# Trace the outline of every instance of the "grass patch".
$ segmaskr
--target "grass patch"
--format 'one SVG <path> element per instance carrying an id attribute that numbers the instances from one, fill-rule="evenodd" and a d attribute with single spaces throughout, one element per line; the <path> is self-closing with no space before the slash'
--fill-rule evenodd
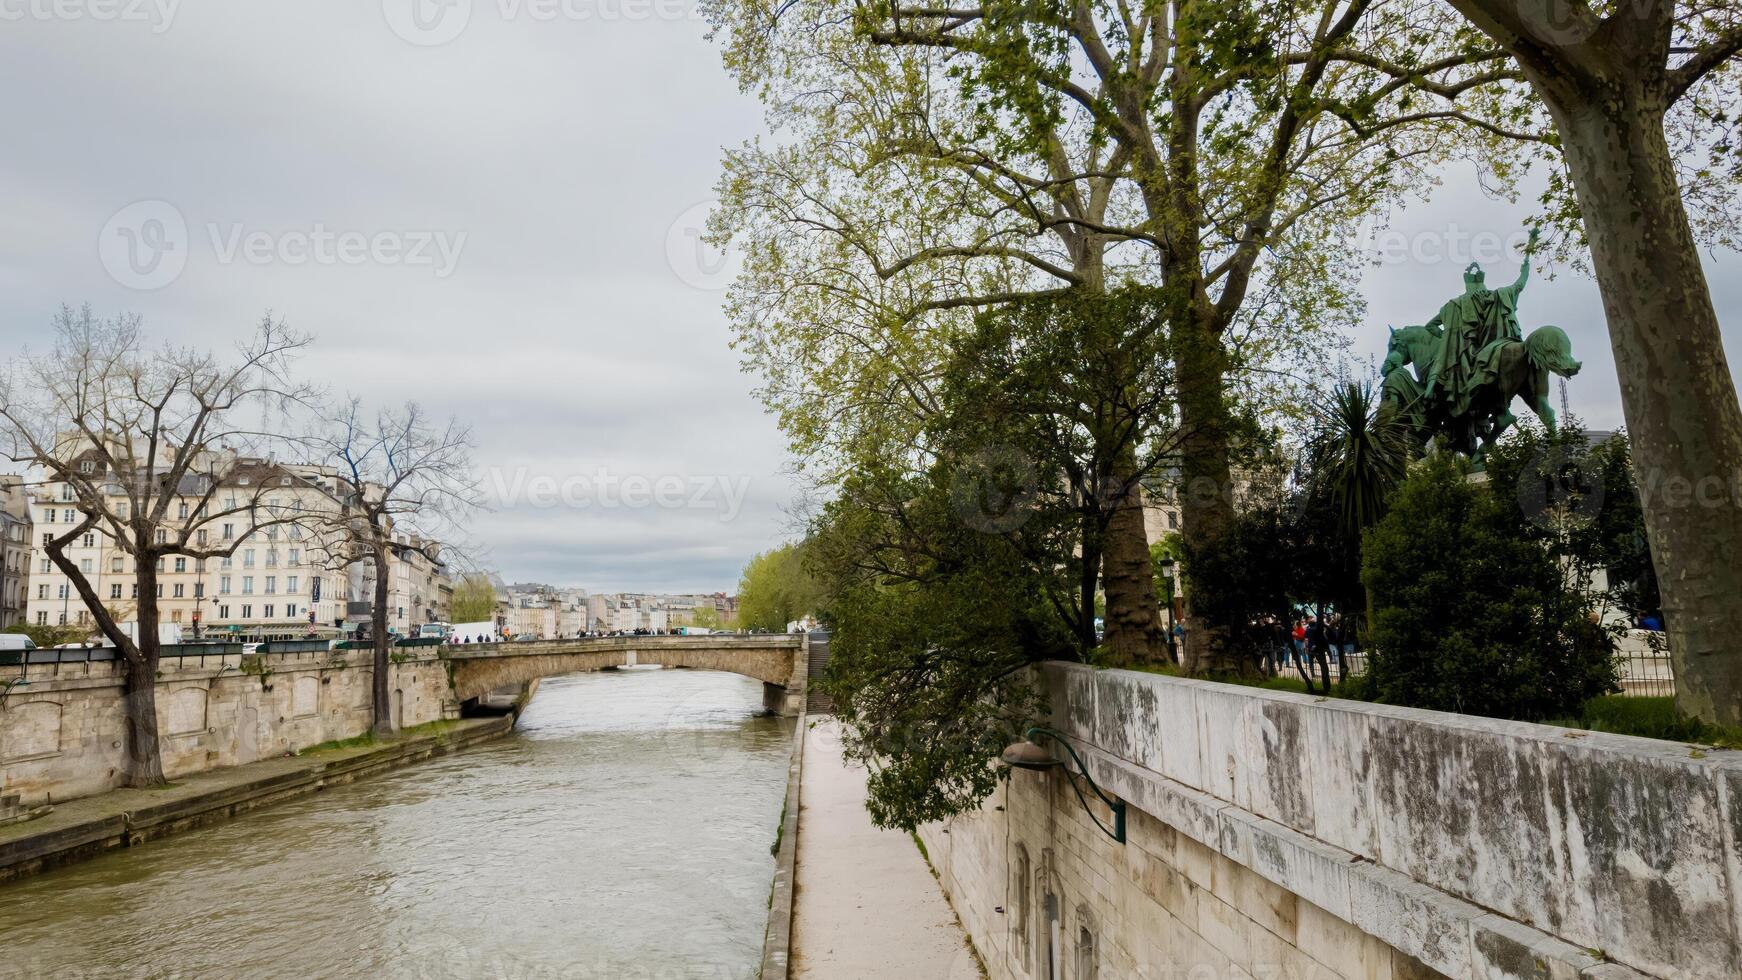
<path id="1" fill-rule="evenodd" d="M 404 729 L 389 739 L 381 739 L 371 732 L 345 739 L 327 741 L 301 750 L 296 754 L 300 756 L 372 747 L 389 742 L 431 735 L 443 735 L 460 726 L 460 722 L 449 720 L 437 720 L 420 725 Z"/>
<path id="2" fill-rule="evenodd" d="M 1728 749 L 1742 749 L 1742 730 L 1713 725 L 1677 713 L 1671 697 L 1638 697 L 1611 695 L 1594 698 L 1587 702 L 1579 718 L 1555 720 L 1549 723 L 1562 727 L 1635 736 Z"/>

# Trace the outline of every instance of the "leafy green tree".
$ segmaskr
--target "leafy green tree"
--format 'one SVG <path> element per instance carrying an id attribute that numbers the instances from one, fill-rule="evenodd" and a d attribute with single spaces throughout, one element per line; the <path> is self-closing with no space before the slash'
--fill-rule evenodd
<path id="1" fill-rule="evenodd" d="M 1427 2 L 1122 4 L 1060 2 L 943 8 L 884 2 L 714 0 L 706 5 L 735 72 L 769 104 L 771 119 L 795 132 L 778 150 L 755 147 L 728 162 L 726 234 L 751 227 L 747 287 L 733 303 L 741 344 L 762 366 L 783 409 L 808 394 L 807 377 L 855 394 L 875 425 L 899 424 L 910 403 L 927 412 L 926 355 L 951 337 L 948 327 L 917 340 L 886 325 L 1064 287 L 1100 288 L 1124 274 L 1165 290 L 1177 377 L 1185 535 L 1199 553 L 1210 551 L 1233 519 L 1231 457 L 1239 440 L 1237 402 L 1275 397 L 1280 384 L 1229 386 L 1243 372 L 1312 356 L 1323 328 L 1356 319 L 1354 229 L 1360 218 L 1433 181 L 1437 162 L 1466 148 L 1450 138 L 1460 96 L 1504 78 L 1491 67 L 1505 55 L 1454 14 Z M 1194 670 L 1221 670 L 1229 624 L 1208 620 L 1194 603 L 1207 592 L 1188 588 L 1188 663 Z M 1138 511 L 1127 507 L 1107 540 L 1122 568 L 1144 566 L 1148 542 L 1126 529 Z M 841 439 L 841 412 L 816 410 L 801 415 L 804 438 Z"/>
<path id="2" fill-rule="evenodd" d="M 1422 462 L 1397 490 L 1387 515 L 1367 534 L 1363 577 L 1374 607 L 1369 668 L 1363 687 L 1371 698 L 1388 703 L 1512 719 L 1537 720 L 1577 715 L 1587 700 L 1615 689 L 1617 667 L 1610 638 L 1595 621 L 1590 599 L 1538 538 L 1523 532 L 1516 502 L 1470 481 L 1462 464 L 1446 454 Z"/>
<path id="3" fill-rule="evenodd" d="M 1163 305 L 1152 288 L 1128 286 L 1106 291 L 1076 290 L 1018 301 L 977 316 L 975 332 L 960 342 L 939 383 L 938 411 L 928 427 L 932 444 L 972 476 L 976 467 L 1007 465 L 1017 483 L 996 494 L 1000 501 L 1021 499 L 1019 512 L 989 512 L 980 501 L 962 500 L 962 517 L 979 530 L 1009 535 L 1041 565 L 1076 565 L 1075 627 L 1081 655 L 1096 645 L 1093 617 L 1098 576 L 1106 591 L 1105 647 L 1114 663 L 1158 663 L 1166 646 L 1147 549 L 1136 565 L 1110 539 L 1127 533 L 1118 526 L 1133 515 L 1142 522 L 1141 482 L 1173 459 L 1179 447 L 1171 423 L 1174 389 Z M 1065 529 L 1061 535 L 1035 535 L 1025 524 L 1045 510 L 1041 527 Z"/>
<path id="4" fill-rule="evenodd" d="M 696 607 L 691 615 L 690 621 L 693 626 L 710 629 L 716 629 L 723 628 L 724 624 L 719 612 L 714 606 L 705 605 Z"/>
<path id="5" fill-rule="evenodd" d="M 1488 116 L 1515 130 L 1522 118 L 1558 153 L 1546 202 L 1549 219 L 1566 230 L 1566 250 L 1586 242 L 1604 304 L 1636 466 L 1646 487 L 1643 511 L 1657 557 L 1681 710 L 1712 723 L 1742 726 L 1742 601 L 1742 522 L 1731 481 L 1742 469 L 1742 413 L 1701 259 L 1701 244 L 1735 247 L 1738 241 L 1735 200 L 1742 159 L 1737 143 L 1738 53 L 1742 51 L 1742 10 L 1730 3 L 1474 0 L 1453 0 L 1452 5 L 1512 55 L 1539 104 L 1525 107 L 1500 99 Z"/>
<path id="6" fill-rule="evenodd" d="M 493 620 L 496 614 L 497 598 L 495 587 L 486 575 L 466 575 L 454 588 L 451 600 L 450 613 L 451 621 L 459 623 Z"/>
<path id="7" fill-rule="evenodd" d="M 804 564 L 803 545 L 790 543 L 757 555 L 745 567 L 738 587 L 739 621 L 746 628 L 785 632 L 789 625 L 816 610 L 817 588 Z"/>
<path id="8" fill-rule="evenodd" d="M 1532 423 L 1515 430 L 1495 449 L 1485 468 L 1491 488 L 1500 499 L 1516 502 L 1519 533 L 1539 542 L 1566 569 L 1570 582 L 1593 596 L 1603 613 L 1617 609 L 1633 622 L 1662 611 L 1639 491 L 1633 477 L 1629 439 L 1620 432 L 1594 445 L 1576 419 L 1568 419 L 1553 434 Z"/>
<path id="9" fill-rule="evenodd" d="M 923 477 L 874 471 L 853 475 L 819 518 L 809 541 L 809 555 L 827 594 L 822 616 L 832 629 L 830 666 L 823 684 L 834 698 L 849 756 L 873 765 L 868 808 L 879 826 L 909 828 L 971 810 L 992 791 L 1002 774 L 987 762 L 1019 735 L 1025 722 L 1045 714 L 1044 700 L 1024 668 L 1047 659 L 1075 659 L 1067 610 L 1060 605 L 1071 584 L 1068 568 L 1038 566 L 1012 538 L 969 527 L 960 517 L 956 475 L 946 463 Z M 1043 514 L 1026 524 L 1036 534 Z"/>

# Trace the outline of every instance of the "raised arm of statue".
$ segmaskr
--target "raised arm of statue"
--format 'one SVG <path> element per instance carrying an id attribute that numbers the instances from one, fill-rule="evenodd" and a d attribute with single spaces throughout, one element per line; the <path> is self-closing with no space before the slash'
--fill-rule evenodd
<path id="1" fill-rule="evenodd" d="M 1515 299 L 1525 288 L 1529 280 L 1531 261 L 1536 250 L 1540 235 L 1540 228 L 1533 228 L 1530 232 L 1518 278 L 1512 286 L 1508 287 L 1505 291 Z"/>

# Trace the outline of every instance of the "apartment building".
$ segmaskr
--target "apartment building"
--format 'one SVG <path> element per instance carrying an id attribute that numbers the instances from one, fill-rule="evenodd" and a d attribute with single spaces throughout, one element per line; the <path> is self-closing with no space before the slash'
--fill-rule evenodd
<path id="1" fill-rule="evenodd" d="M 27 621 L 31 553 L 33 547 L 31 503 L 22 475 L 0 475 L 0 628 L 10 627 Z"/>
<path id="2" fill-rule="evenodd" d="M 258 458 L 238 458 L 185 477 L 169 504 L 169 525 L 160 535 L 191 527 L 193 547 L 230 553 L 216 557 L 167 556 L 158 560 L 156 591 L 161 622 L 180 625 L 189 639 L 225 634 L 254 639 L 330 633 L 339 599 L 326 584 L 334 573 L 327 567 L 326 552 L 312 528 L 317 515 L 337 510 L 331 482 L 315 467 L 285 465 Z M 46 625 L 96 625 L 69 580 L 47 557 L 45 543 L 81 522 L 72 486 L 50 484 L 38 495 L 32 577 L 27 612 L 30 622 Z M 120 621 L 135 620 L 139 601 L 136 561 L 98 528 L 84 532 L 67 551 L 110 614 Z M 127 505 L 117 485 L 114 511 L 124 516 Z"/>

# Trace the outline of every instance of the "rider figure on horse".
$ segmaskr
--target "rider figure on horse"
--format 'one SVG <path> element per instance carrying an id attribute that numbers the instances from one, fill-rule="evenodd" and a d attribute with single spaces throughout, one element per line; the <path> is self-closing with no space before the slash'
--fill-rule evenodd
<path id="1" fill-rule="evenodd" d="M 1437 315 L 1424 326 L 1441 337 L 1440 349 L 1426 379 L 1424 396 L 1431 401 L 1437 392 L 1448 403 L 1447 414 L 1453 418 L 1467 415 L 1474 392 L 1493 374 L 1491 345 L 1499 341 L 1523 341 L 1517 315 L 1518 300 L 1529 279 L 1530 260 L 1540 233 L 1532 229 L 1518 279 L 1511 285 L 1495 290 L 1486 289 L 1484 271 L 1474 262 L 1464 271 L 1465 293 L 1444 304 Z"/>

